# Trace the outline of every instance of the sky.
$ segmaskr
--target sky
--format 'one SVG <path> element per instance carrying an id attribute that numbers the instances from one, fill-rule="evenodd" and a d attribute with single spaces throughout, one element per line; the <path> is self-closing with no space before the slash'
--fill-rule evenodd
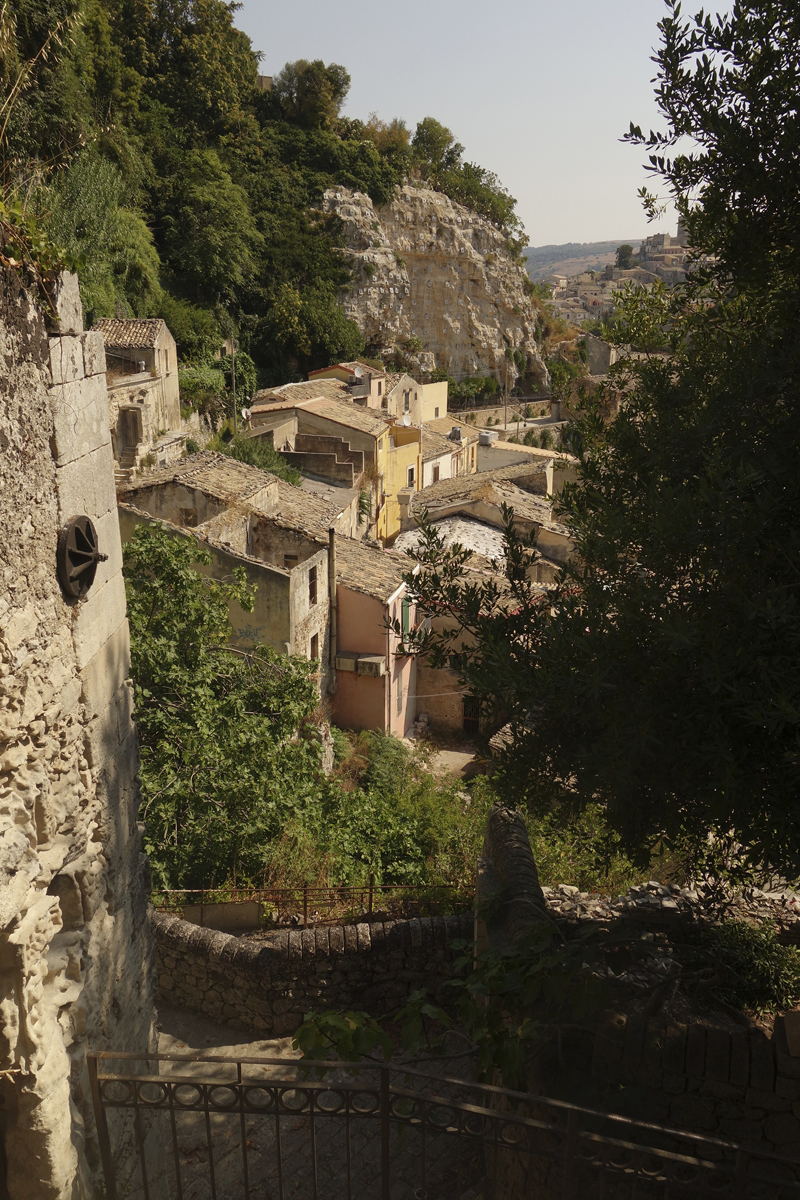
<path id="1" fill-rule="evenodd" d="M 465 147 L 465 158 L 495 172 L 516 200 L 530 245 L 640 238 L 657 231 L 675 232 L 676 220 L 672 211 L 658 223 L 647 223 L 636 190 L 649 181 L 642 149 L 619 142 L 632 120 L 644 129 L 661 126 L 654 100 L 652 52 L 658 41 L 657 23 L 666 10 L 661 0 L 405 0 L 245 0 L 235 19 L 262 54 L 261 73 L 274 76 L 288 60 L 319 58 L 344 65 L 353 77 L 345 115 L 365 119 L 374 111 L 385 121 L 400 116 L 411 129 L 426 115 L 446 124 Z"/>

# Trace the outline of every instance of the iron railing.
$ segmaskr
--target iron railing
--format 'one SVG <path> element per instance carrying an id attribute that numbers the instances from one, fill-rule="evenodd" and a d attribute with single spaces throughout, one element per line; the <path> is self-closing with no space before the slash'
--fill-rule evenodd
<path id="1" fill-rule="evenodd" d="M 653 1200 L 799 1200 L 800 1160 L 776 1156 L 715 1139 L 523 1093 L 429 1075 L 404 1067 L 265 1059 L 159 1055 L 148 1058 L 110 1052 L 88 1056 L 93 1100 L 108 1200 L 174 1198 L 178 1200 L 465 1200 Z"/>
<path id="2" fill-rule="evenodd" d="M 374 883 L 374 874 L 365 884 L 357 885 L 242 888 L 225 887 L 194 889 L 154 889 L 150 897 L 155 909 L 180 914 L 189 906 L 200 909 L 198 923 L 204 925 L 206 910 L 219 903 L 254 903 L 258 905 L 258 925 L 277 927 L 296 923 L 306 927 L 310 924 L 348 923 L 354 920 L 370 920 L 377 916 L 406 917 L 446 915 L 471 909 L 474 903 L 474 887 L 459 887 L 451 885 L 386 885 Z"/>

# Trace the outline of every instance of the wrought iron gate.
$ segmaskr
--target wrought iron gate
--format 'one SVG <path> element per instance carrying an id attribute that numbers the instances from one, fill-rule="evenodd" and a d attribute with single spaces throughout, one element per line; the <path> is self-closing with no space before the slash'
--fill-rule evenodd
<path id="1" fill-rule="evenodd" d="M 108 1200 L 137 1196 L 154 1200 L 356 1200 L 524 1200 L 701 1200 L 720 1196 L 736 1200 L 800 1200 L 800 1162 L 739 1147 L 726 1142 L 508 1090 L 437 1077 L 392 1066 L 256 1059 L 167 1055 L 143 1059 L 133 1054 L 89 1055 L 89 1069 Z"/>

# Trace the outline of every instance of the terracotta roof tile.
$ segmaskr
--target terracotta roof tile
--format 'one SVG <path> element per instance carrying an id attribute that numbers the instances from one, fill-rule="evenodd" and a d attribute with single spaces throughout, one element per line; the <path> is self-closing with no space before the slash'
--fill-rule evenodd
<path id="1" fill-rule="evenodd" d="M 101 331 L 104 337 L 104 342 L 107 347 L 134 348 L 153 348 L 166 325 L 164 321 L 158 318 L 146 319 L 131 319 L 99 318 L 94 322 L 93 329 Z"/>

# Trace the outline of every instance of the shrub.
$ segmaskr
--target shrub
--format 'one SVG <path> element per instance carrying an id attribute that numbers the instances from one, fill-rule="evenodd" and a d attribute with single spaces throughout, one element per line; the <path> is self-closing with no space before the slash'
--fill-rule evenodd
<path id="1" fill-rule="evenodd" d="M 292 484 L 299 485 L 301 478 L 300 472 L 288 464 L 286 460 L 269 442 L 262 438 L 238 435 L 232 438 L 223 448 L 223 452 L 242 462 L 266 470 Z"/>
<path id="2" fill-rule="evenodd" d="M 797 947 L 780 944 L 776 930 L 770 925 L 752 926 L 743 922 L 727 921 L 707 929 L 700 934 L 699 943 L 715 957 L 726 969 L 726 980 L 714 989 L 720 997 L 733 1005 L 760 1013 L 793 1008 L 800 998 L 800 951 Z"/>
<path id="3" fill-rule="evenodd" d="M 199 444 L 195 439 L 187 438 L 185 445 L 185 450 L 187 455 L 195 454 L 200 452 L 201 448 Z"/>

